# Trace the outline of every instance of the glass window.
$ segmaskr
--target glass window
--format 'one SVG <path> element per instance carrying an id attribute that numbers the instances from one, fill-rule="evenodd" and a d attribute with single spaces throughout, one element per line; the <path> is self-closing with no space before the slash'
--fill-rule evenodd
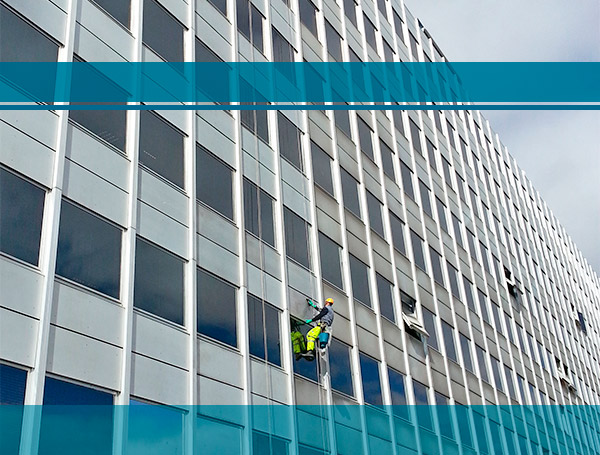
<path id="1" fill-rule="evenodd" d="M 461 348 L 465 368 L 469 371 L 474 372 L 471 354 L 470 343 L 470 339 L 461 333 L 459 333 Z"/>
<path id="2" fill-rule="evenodd" d="M 316 17 L 317 11 L 317 7 L 309 0 L 299 0 L 300 20 L 315 37 L 318 37 L 317 26 L 317 21 Z"/>
<path id="3" fill-rule="evenodd" d="M 514 380 L 512 371 L 509 367 L 505 365 L 505 371 L 506 381 L 508 388 L 510 397 L 516 400 L 516 393 L 514 385 Z"/>
<path id="4" fill-rule="evenodd" d="M 421 130 L 420 129 L 415 122 L 411 119 L 409 119 L 409 123 L 412 141 L 414 150 L 418 152 L 419 154 L 423 155 L 423 151 L 422 151 L 420 134 Z"/>
<path id="5" fill-rule="evenodd" d="M 403 21 L 400 15 L 393 8 L 393 16 L 395 28 L 396 33 L 400 40 L 400 42 L 404 43 L 403 32 Z"/>
<path id="6" fill-rule="evenodd" d="M 397 103 L 392 111 L 394 121 L 394 125 L 397 130 L 404 136 L 406 137 L 405 131 L 404 128 L 402 114 L 402 110 L 398 109 Z"/>
<path id="7" fill-rule="evenodd" d="M 403 291 L 401 289 L 400 293 L 402 308 L 403 312 L 410 315 L 415 313 L 416 308 L 416 300 L 411 296 L 407 294 Z"/>
<path id="8" fill-rule="evenodd" d="M 276 365 L 281 366 L 280 338 L 280 311 L 256 297 L 249 294 L 247 298 L 248 302 L 249 346 L 249 350 L 250 354 L 265 360 Z"/>
<path id="9" fill-rule="evenodd" d="M 274 199 L 267 193 L 249 180 L 244 177 L 244 201 L 245 229 L 253 234 L 271 246 L 275 247 L 274 220 L 273 207 Z"/>
<path id="10" fill-rule="evenodd" d="M 315 182 L 324 190 L 331 195 L 334 196 L 334 190 L 331 167 L 332 159 L 324 150 L 315 143 L 311 141 L 312 165 Z"/>
<path id="11" fill-rule="evenodd" d="M 325 28 L 327 45 L 329 56 L 334 60 L 339 62 L 343 61 L 342 52 L 341 42 L 341 38 L 339 34 L 333 26 L 327 21 L 325 21 Z M 355 0 L 348 0 L 352 2 Z"/>
<path id="12" fill-rule="evenodd" d="M 285 158 L 298 169 L 302 171 L 301 140 L 301 134 L 299 129 L 284 115 L 280 112 L 278 112 L 278 120 L 279 144 L 281 156 Z"/>
<path id="13" fill-rule="evenodd" d="M 0 4 L 0 62 L 56 62 L 58 54 L 58 50 L 59 46 L 43 33 L 26 21 L 3 5 Z M 54 85 L 54 80 L 52 80 L 52 85 L 47 85 L 50 87 Z"/>
<path id="14" fill-rule="evenodd" d="M 310 268 L 309 247 L 309 238 L 308 223 L 303 219 L 286 207 L 284 207 L 284 221 L 286 250 L 287 256 L 307 268 Z"/>
<path id="15" fill-rule="evenodd" d="M 361 151 L 367 155 L 374 162 L 373 146 L 372 141 L 372 131 L 369 125 L 359 116 L 357 116 L 358 122 L 358 127 L 360 147 Z"/>
<path id="16" fill-rule="evenodd" d="M 390 212 L 390 223 L 393 243 L 395 248 L 404 255 L 406 255 L 405 241 L 404 234 L 405 236 L 404 226 L 404 222 L 400 220 L 397 216 Z"/>
<path id="17" fill-rule="evenodd" d="M 273 54 L 273 62 L 295 62 L 295 51 L 289 42 L 273 27 L 272 30 Z M 277 70 L 277 72 L 282 74 L 291 82 L 295 83 L 296 77 L 295 68 L 290 66 L 280 65 Z"/>
<path id="18" fill-rule="evenodd" d="M 153 245 L 138 237 L 136 243 L 135 283 L 134 288 L 134 306 L 181 325 L 183 324 L 183 307 L 184 267 L 183 260 Z"/>
<path id="19" fill-rule="evenodd" d="M 130 15 L 130 0 L 94 0 L 94 2 L 100 6 L 109 14 L 115 19 L 127 28 L 129 27 Z"/>
<path id="20" fill-rule="evenodd" d="M 227 5 L 228 1 L 226 0 L 208 0 L 209 2 L 210 3 L 224 15 L 227 16 Z"/>
<path id="21" fill-rule="evenodd" d="M 491 356 L 491 362 L 496 388 L 500 390 L 500 391 L 504 391 L 502 381 L 501 379 L 500 366 L 499 360 L 497 359 L 493 356 Z"/>
<path id="22" fill-rule="evenodd" d="M 488 311 L 487 306 L 487 297 L 479 288 L 478 290 L 478 294 L 479 304 L 481 312 L 484 322 L 486 322 L 490 325 L 490 320 Z"/>
<path id="23" fill-rule="evenodd" d="M 346 135 L 350 139 L 352 139 L 349 111 L 347 108 L 340 109 L 334 110 L 334 120 L 336 127 Z M 344 102 L 335 102 L 332 104 L 337 105 L 348 106 L 348 104 Z M 334 99 L 341 97 L 334 92 Z M 351 0 L 349 1 L 355 1 Z"/>
<path id="24" fill-rule="evenodd" d="M 452 178 L 450 170 L 450 166 L 451 166 L 448 160 L 442 155 L 441 157 L 442 167 L 446 184 L 452 188 Z"/>
<path id="25" fill-rule="evenodd" d="M 125 453 L 129 455 L 161 455 L 165 453 L 183 453 L 183 422 L 184 412 L 170 407 L 148 403 L 130 398 L 126 411 L 128 420 L 127 429 L 127 444 Z"/>
<path id="26" fill-rule="evenodd" d="M 242 109 L 240 114 L 241 124 L 263 141 L 268 144 L 269 142 L 268 113 L 267 109 L 259 110 Z M 263 102 L 241 102 L 240 105 L 266 105 L 269 103 Z M 260 98 L 257 91 L 250 88 L 247 89 L 254 92 L 253 96 Z M 242 79 L 241 84 L 242 86 L 249 87 Z"/>
<path id="27" fill-rule="evenodd" d="M 252 431 L 252 453 L 264 455 L 288 455 L 289 447 L 289 442 L 281 438 L 268 434 L 256 431 Z"/>
<path id="28" fill-rule="evenodd" d="M 330 370 L 331 378 L 331 386 L 333 389 L 351 396 L 353 396 L 354 392 L 352 380 L 352 373 L 350 359 L 350 346 L 349 346 L 332 337 L 329 349 Z"/>
<path id="29" fill-rule="evenodd" d="M 378 273 L 376 275 L 380 308 L 381 314 L 388 319 L 393 322 L 395 322 L 394 301 L 392 292 L 393 288 L 393 284 L 386 279 Z"/>
<path id="30" fill-rule="evenodd" d="M 319 233 L 319 243 L 321 267 L 321 271 L 322 275 L 325 280 L 343 290 L 343 285 L 340 254 L 341 252 L 341 247 L 331 239 L 320 232 Z"/>
<path id="31" fill-rule="evenodd" d="M 202 146 L 197 145 L 196 175 L 197 181 L 196 197 L 229 219 L 233 219 L 233 170 L 226 164 Z"/>
<path id="32" fill-rule="evenodd" d="M 457 402 L 455 406 L 459 431 L 460 433 L 462 445 L 466 446 L 473 447 L 473 441 L 471 432 L 471 428 L 469 416 L 469 408 L 466 406 Z"/>
<path id="33" fill-rule="evenodd" d="M 492 314 L 493 314 L 496 329 L 499 333 L 503 333 L 500 317 L 500 311 L 499 307 L 495 302 L 491 301 Z"/>
<path id="34" fill-rule="evenodd" d="M 301 356 L 297 361 L 294 355 L 293 357 L 293 368 L 295 373 L 312 380 L 318 383 L 317 368 L 317 362 L 309 362 Z M 290 324 L 293 331 L 299 331 L 305 339 L 308 331 L 313 328 L 310 325 L 304 324 L 304 320 L 300 320 L 295 318 L 290 318 Z"/>
<path id="35" fill-rule="evenodd" d="M 432 347 L 437 350 L 439 350 L 439 346 L 436 327 L 435 319 L 435 315 L 430 311 L 426 308 L 423 307 L 423 314 L 424 324 L 425 328 L 429 335 L 428 341 L 428 345 Z"/>
<path id="36" fill-rule="evenodd" d="M 428 139 L 426 139 L 426 143 L 429 159 L 429 163 L 431 167 L 432 168 L 437 172 L 438 172 L 436 156 L 436 149 L 432 142 Z"/>
<path id="37" fill-rule="evenodd" d="M 102 140 L 122 151 L 125 151 L 126 139 L 126 110 L 110 110 L 109 109 L 74 109 L 68 111 L 69 119 L 75 122 Z M 82 75 L 86 77 L 90 86 L 97 84 L 104 91 L 115 97 L 114 100 L 123 99 L 128 96 L 128 93 L 105 77 L 99 72 L 86 65 L 83 67 L 77 66 L 78 71 L 81 71 Z M 93 104 L 94 105 L 105 105 L 108 103 L 102 102 L 79 102 L 71 101 L 71 105 Z M 75 54 L 72 60 L 76 63 L 85 62 Z M 109 104 L 125 105 L 125 102 L 116 102 Z M 76 99 L 80 95 L 76 94 L 72 94 L 72 99 Z"/>
<path id="38" fill-rule="evenodd" d="M 480 375 L 484 381 L 489 383 L 489 378 L 487 366 L 486 361 L 486 355 L 484 349 L 477 345 L 476 346 L 476 352 L 478 363 Z"/>
<path id="39" fill-rule="evenodd" d="M 357 27 L 356 9 L 356 5 L 354 0 L 344 0 L 344 9 L 345 15 L 354 26 Z"/>
<path id="40" fill-rule="evenodd" d="M 469 251 L 472 258 L 476 261 L 478 260 L 477 256 L 477 252 L 475 248 L 475 238 L 473 233 L 467 228 L 466 231 L 469 248 Z"/>
<path id="41" fill-rule="evenodd" d="M 444 341 L 446 349 L 446 354 L 448 358 L 456 362 L 458 361 L 457 356 L 454 338 L 454 328 L 446 322 L 442 320 L 442 329 Z"/>
<path id="42" fill-rule="evenodd" d="M 369 267 L 350 253 L 350 267 L 352 282 L 353 298 L 370 307 L 371 307 L 371 303 L 369 281 Z"/>
<path id="43" fill-rule="evenodd" d="M 168 62 L 181 62 L 184 60 L 183 53 L 184 46 L 183 42 L 184 28 L 182 24 L 160 4 L 155 0 L 144 0 L 143 15 L 143 43 L 148 46 L 164 59 Z"/>
<path id="44" fill-rule="evenodd" d="M 433 215 L 431 203 L 431 199 L 430 190 L 427 186 L 423 181 L 419 179 L 419 184 L 420 192 L 422 207 L 425 213 L 431 217 L 433 217 Z"/>
<path id="45" fill-rule="evenodd" d="M 259 10 L 247 0 L 236 0 L 237 22 L 238 31 L 252 43 L 260 52 L 264 52 L 263 43 L 263 17 Z"/>
<path id="46" fill-rule="evenodd" d="M 382 216 L 382 205 L 380 201 L 373 195 L 367 190 L 367 207 L 368 205 L 369 218 L 371 229 L 384 238 L 385 237 Z"/>
<path id="47" fill-rule="evenodd" d="M 460 220 L 452 212 L 452 219 L 455 237 L 458 244 L 459 245 L 464 248 L 461 226 Z"/>
<path id="48" fill-rule="evenodd" d="M 419 425 L 423 427 L 428 429 L 433 430 L 433 425 L 429 403 L 428 396 L 428 387 L 421 383 L 417 381 L 413 380 L 413 387 L 415 399 L 417 416 Z"/>
<path id="49" fill-rule="evenodd" d="M 361 218 L 360 204 L 359 199 L 358 187 L 358 183 L 354 177 L 345 170 L 346 169 L 341 168 L 341 176 L 342 190 L 344 202 L 344 207 L 348 210 L 354 214 L 359 218 Z"/>
<path id="50" fill-rule="evenodd" d="M 363 387 L 363 391 L 365 403 L 377 406 L 383 406 L 379 367 L 379 362 L 366 355 L 361 352 L 359 355 L 360 359 L 361 372 Z"/>
<path id="51" fill-rule="evenodd" d="M 430 256 L 432 267 L 434 279 L 436 282 L 442 286 L 444 286 L 444 281 L 443 277 L 441 257 L 439 253 L 430 246 L 429 251 L 430 249 Z"/>
<path id="52" fill-rule="evenodd" d="M 365 35 L 367 43 L 374 49 L 377 50 L 376 31 L 375 26 L 365 14 L 363 14 L 364 18 Z"/>
<path id="53" fill-rule="evenodd" d="M 435 394 L 435 408 L 437 413 L 441 435 L 451 439 L 455 438 L 454 437 L 453 423 L 452 418 L 451 411 L 453 407 L 449 405 L 449 398 L 440 393 L 436 391 Z"/>
<path id="54" fill-rule="evenodd" d="M 395 416 L 403 418 L 407 420 L 410 418 L 409 415 L 406 397 L 404 375 L 391 368 L 388 367 L 388 374 L 390 385 L 392 404 L 392 411 Z"/>
<path id="55" fill-rule="evenodd" d="M 56 274 L 118 299 L 120 294 L 121 239 L 123 234 L 121 229 L 82 209 L 63 199 L 61 209 L 56 266 Z"/>
<path id="56" fill-rule="evenodd" d="M 411 241 L 415 263 L 417 267 L 418 267 L 424 271 L 426 271 L 426 267 L 424 254 L 423 249 L 423 241 L 420 236 L 419 236 L 412 230 L 410 230 L 411 237 Z"/>
<path id="57" fill-rule="evenodd" d="M 465 293 L 465 297 L 467 304 L 468 308 L 472 311 L 476 313 L 476 309 L 474 300 L 473 291 L 473 285 L 463 274 L 463 281 Z"/>
<path id="58" fill-rule="evenodd" d="M 23 409 L 27 375 L 26 371 L 6 365 L 0 364 L 0 406 L 3 406 L 3 410 L 11 412 L 2 412 L 2 441 L 3 451 L 8 454 L 19 454 L 19 449 L 21 432 Z"/>
<path id="59" fill-rule="evenodd" d="M 63 381 L 50 377 L 46 377 L 45 382 L 39 445 L 39 454 L 72 453 L 87 453 L 92 446 L 95 454 L 104 454 L 108 455 L 112 454 L 113 434 L 113 395 L 105 392 Z M 77 415 L 76 431 L 69 431 L 68 437 L 57 437 L 57 428 L 63 428 L 66 413 L 72 420 Z M 78 406 L 72 413 L 65 406 Z"/>
<path id="60" fill-rule="evenodd" d="M 381 154 L 382 166 L 384 173 L 393 180 L 395 179 L 394 168 L 394 153 L 392 149 L 384 142 L 380 138 L 380 150 Z"/>
<path id="61" fill-rule="evenodd" d="M 418 51 L 418 43 L 416 37 L 409 30 L 409 35 L 411 51 L 414 61 L 418 61 L 419 60 Z"/>
<path id="62" fill-rule="evenodd" d="M 195 42 L 196 43 L 195 50 L 195 62 L 222 63 L 224 62 L 212 49 L 196 37 Z M 231 90 L 230 88 L 231 82 L 229 77 L 222 81 L 223 85 L 223 89 L 221 97 L 213 97 L 210 90 L 204 91 L 204 95 L 210 100 L 214 100 L 217 104 L 229 104 L 229 98 L 231 94 Z M 203 87 L 197 87 L 198 91 L 203 91 Z"/>
<path id="63" fill-rule="evenodd" d="M 0 251 L 36 266 L 38 265 L 45 195 L 45 191 L 35 185 L 0 167 Z"/>
<path id="64" fill-rule="evenodd" d="M 173 126 L 161 117 L 150 111 L 142 110 L 140 120 L 140 150 L 139 157 L 140 163 L 152 170 L 181 188 L 184 188 L 184 135 Z"/>
<path id="65" fill-rule="evenodd" d="M 413 173 L 411 169 L 402 161 L 400 161 L 400 165 L 402 181 L 404 191 L 408 196 L 408 197 L 414 201 L 415 197 L 413 183 Z"/>
<path id="66" fill-rule="evenodd" d="M 452 295 L 456 298 L 460 300 L 460 290 L 458 282 L 458 271 L 453 265 L 448 262 L 446 262 Z"/>
<path id="67" fill-rule="evenodd" d="M 201 269 L 197 269 L 197 328 L 198 332 L 232 346 L 237 347 L 236 312 L 236 288 L 230 284 Z"/>

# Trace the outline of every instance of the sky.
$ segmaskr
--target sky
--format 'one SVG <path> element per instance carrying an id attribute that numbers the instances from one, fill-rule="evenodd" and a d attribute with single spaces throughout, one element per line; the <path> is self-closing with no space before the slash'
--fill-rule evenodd
<path id="1" fill-rule="evenodd" d="M 405 5 L 422 23 L 450 61 L 600 61 L 600 2 L 596 0 L 405 0 Z M 485 111 L 485 116 L 504 144 L 531 181 L 596 272 L 600 275 L 600 111 L 498 111 Z"/>

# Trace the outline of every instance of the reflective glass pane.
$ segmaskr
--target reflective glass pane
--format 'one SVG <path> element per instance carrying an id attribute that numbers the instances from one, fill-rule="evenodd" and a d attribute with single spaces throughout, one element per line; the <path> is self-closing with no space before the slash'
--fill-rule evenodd
<path id="1" fill-rule="evenodd" d="M 258 298 L 248 294 L 248 314 L 249 336 L 250 340 L 249 349 L 249 353 L 276 365 L 281 366 L 280 337 L 279 311 L 270 305 Z"/>
<path id="2" fill-rule="evenodd" d="M 130 0 L 95 0 L 93 1 L 99 5 L 114 18 L 127 28 L 129 27 L 130 13 Z"/>
<path id="3" fill-rule="evenodd" d="M 464 361 L 465 368 L 469 371 L 474 372 L 471 354 L 470 341 L 466 336 L 460 333 L 460 339 L 461 349 Z"/>
<path id="4" fill-rule="evenodd" d="M 171 321 L 177 324 L 183 324 L 183 288 L 184 284 L 183 273 L 183 261 L 177 257 L 139 238 L 138 237 L 136 244 L 135 284 L 134 291 L 134 306 Z"/>
<path id="5" fill-rule="evenodd" d="M 313 142 L 311 140 L 312 165 L 315 182 L 323 189 L 331 195 L 334 195 L 334 191 L 331 167 L 332 159 L 323 149 Z"/>
<path id="6" fill-rule="evenodd" d="M 410 232 L 411 236 L 411 241 L 415 263 L 418 267 L 424 271 L 426 271 L 426 267 L 424 254 L 423 249 L 423 240 L 415 232 L 411 230 Z"/>
<path id="7" fill-rule="evenodd" d="M 381 236 L 381 237 L 385 237 L 384 232 L 383 222 L 382 215 L 382 204 L 374 195 L 367 191 L 367 204 L 368 208 L 370 225 L 371 229 Z"/>
<path id="8" fill-rule="evenodd" d="M 309 0 L 300 0 L 299 3 L 300 15 L 301 23 L 305 25 L 307 28 L 315 37 L 318 36 L 317 30 L 317 26 L 316 13 L 317 9 L 313 3 Z"/>
<path id="9" fill-rule="evenodd" d="M 380 140 L 380 148 L 382 164 L 383 170 L 385 174 L 393 180 L 395 179 L 394 168 L 394 153 L 392 149 L 384 142 Z"/>
<path id="10" fill-rule="evenodd" d="M 360 204 L 359 200 L 358 187 L 358 182 L 345 169 L 341 168 L 341 177 L 342 189 L 344 201 L 344 207 L 348 210 L 355 214 L 357 217 L 361 218 Z"/>
<path id="11" fill-rule="evenodd" d="M 198 268 L 197 273 L 197 328 L 199 333 L 210 337 L 235 347 L 237 346 L 236 311 L 236 288 L 222 280 Z"/>
<path id="12" fill-rule="evenodd" d="M 428 397 L 428 387 L 421 383 L 413 380 L 413 389 L 415 398 L 415 402 L 417 406 L 416 411 L 419 425 L 428 429 L 433 430 L 433 422 L 432 420 Z"/>
<path id="13" fill-rule="evenodd" d="M 183 40 L 184 28 L 182 24 L 160 4 L 155 0 L 144 0 L 143 17 L 143 43 L 151 48 L 167 62 L 183 62 Z"/>
<path id="14" fill-rule="evenodd" d="M 367 265 L 352 255 L 350 255 L 350 266 L 352 282 L 353 298 L 370 307 L 371 307 L 370 288 L 369 286 L 368 269 Z"/>
<path id="15" fill-rule="evenodd" d="M 140 163 L 162 176 L 183 189 L 184 157 L 183 144 L 184 138 L 183 134 L 177 130 L 171 125 L 156 114 L 152 112 L 142 110 L 140 116 L 140 150 L 139 157 Z"/>
<path id="16" fill-rule="evenodd" d="M 352 379 L 352 373 L 350 361 L 350 347 L 347 345 L 333 338 L 329 348 L 329 354 L 331 381 L 332 388 L 353 397 L 354 393 Z"/>
<path id="17" fill-rule="evenodd" d="M 456 362 L 457 362 L 457 355 L 455 345 L 453 333 L 455 329 L 446 322 L 442 320 L 442 329 L 446 351 L 446 354 L 448 358 Z"/>
<path id="18" fill-rule="evenodd" d="M 127 415 L 128 419 L 127 446 L 126 454 L 131 455 L 162 455 L 166 453 L 183 454 L 183 419 L 184 413 L 169 407 L 147 403 L 131 399 L 129 404 Z"/>
<path id="19" fill-rule="evenodd" d="M 331 239 L 320 232 L 319 233 L 319 243 L 322 278 L 341 289 L 343 289 L 343 285 L 342 276 L 340 255 L 341 247 Z"/>
<path id="20" fill-rule="evenodd" d="M 287 256 L 291 258 L 307 268 L 310 268 L 308 236 L 308 223 L 303 219 L 286 207 L 284 207 L 284 222 L 285 232 L 286 250 Z"/>
<path id="21" fill-rule="evenodd" d="M 121 251 L 122 230 L 87 211 L 63 200 L 61 210 L 56 265 L 56 274 L 101 292 L 115 298 L 119 298 L 120 293 Z"/>
<path id="22" fill-rule="evenodd" d="M 360 146 L 361 151 L 367 155 L 374 162 L 373 146 L 372 141 L 372 130 L 362 118 L 358 115 L 358 130 L 359 134 Z"/>
<path id="23" fill-rule="evenodd" d="M 0 251 L 34 265 L 38 265 L 43 212 L 45 195 L 45 191 L 10 172 L 0 167 Z"/>
<path id="24" fill-rule="evenodd" d="M 244 452 L 243 435 L 243 428 L 229 423 L 198 416 L 196 420 L 194 446 L 197 454 L 208 454 L 212 455 L 223 454 L 240 454 Z"/>
<path id="25" fill-rule="evenodd" d="M 285 158 L 298 169 L 302 171 L 302 163 L 300 137 L 300 131 L 286 116 L 279 112 L 278 117 L 279 144 L 281 156 Z"/>
<path id="26" fill-rule="evenodd" d="M 381 314 L 388 319 L 393 322 L 395 322 L 395 316 L 393 294 L 392 295 L 393 284 L 386 279 L 377 273 L 376 277 L 377 277 L 378 294 Z"/>
<path id="27" fill-rule="evenodd" d="M 364 399 L 366 403 L 378 406 L 383 406 L 379 368 L 379 363 L 375 360 L 360 352 L 360 359 L 361 373 L 363 388 Z"/>
<path id="28" fill-rule="evenodd" d="M 406 251 L 404 233 L 404 224 L 397 216 L 390 212 L 390 221 L 393 243 L 395 248 L 400 252 L 406 256 Z"/>
<path id="29" fill-rule="evenodd" d="M 400 162 L 401 168 L 401 174 L 403 187 L 404 191 L 410 199 L 415 200 L 414 188 L 413 185 L 413 174 L 411 169 L 402 161 Z"/>
<path id="30" fill-rule="evenodd" d="M 327 21 L 325 21 L 326 38 L 328 50 L 329 55 L 336 61 L 340 62 L 343 60 L 342 55 L 341 42 L 341 38 L 333 26 Z"/>
<path id="31" fill-rule="evenodd" d="M 18 454 L 20 441 L 23 410 L 22 406 L 24 403 L 27 372 L 7 365 L 0 364 L 0 406 L 2 406 L 2 449 L 7 454 Z"/>
<path id="32" fill-rule="evenodd" d="M 233 170 L 226 164 L 202 146 L 197 146 L 196 176 L 197 180 L 197 188 L 196 192 L 197 198 L 228 218 L 233 220 L 233 192 L 232 188 L 233 182 Z"/>
<path id="33" fill-rule="evenodd" d="M 424 325 L 429 335 L 428 341 L 428 345 L 432 347 L 437 350 L 439 350 L 439 347 L 437 333 L 435 322 L 435 315 L 430 311 L 426 308 L 423 308 L 423 313 Z"/>
<path id="34" fill-rule="evenodd" d="M 442 286 L 444 286 L 444 282 L 441 261 L 441 257 L 437 251 L 430 247 L 430 256 L 433 272 L 434 280 Z"/>
<path id="35" fill-rule="evenodd" d="M 404 375 L 397 371 L 388 367 L 388 374 L 394 415 L 409 420 L 409 415 L 407 405 L 405 386 Z"/>

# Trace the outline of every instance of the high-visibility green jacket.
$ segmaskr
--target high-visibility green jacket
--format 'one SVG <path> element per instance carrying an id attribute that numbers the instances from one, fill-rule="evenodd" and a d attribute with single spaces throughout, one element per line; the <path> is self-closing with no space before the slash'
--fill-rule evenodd
<path id="1" fill-rule="evenodd" d="M 306 350 L 305 338 L 304 337 L 300 331 L 293 331 L 291 334 L 292 343 L 293 349 L 294 354 L 299 354 L 305 352 Z"/>

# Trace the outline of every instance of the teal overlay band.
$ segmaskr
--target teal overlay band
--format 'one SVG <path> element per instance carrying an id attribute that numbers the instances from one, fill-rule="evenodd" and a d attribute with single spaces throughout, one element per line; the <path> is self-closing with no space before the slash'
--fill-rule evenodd
<path id="1" fill-rule="evenodd" d="M 20 449 L 38 449 L 39 455 L 78 454 L 100 455 L 119 454 L 149 455 L 172 454 L 358 454 L 392 454 L 417 454 L 419 447 L 422 453 L 513 454 L 600 454 L 600 406 L 587 405 L 547 406 L 493 405 L 478 406 L 448 405 L 382 406 L 360 405 L 305 406 L 267 405 L 236 406 L 232 405 L 166 406 L 137 403 L 126 406 L 61 406 L 55 405 L 33 406 L 0 405 L 0 453 L 8 455 L 17 455 Z"/>
<path id="2" fill-rule="evenodd" d="M 112 106 L 124 103 L 196 103 L 200 102 L 237 103 L 324 103 L 374 102 L 379 103 L 424 102 L 447 103 L 585 103 L 600 102 L 600 62 L 489 63 L 349 63 L 296 63 L 242 62 L 181 63 L 81 62 L 66 63 L 0 62 L 0 103 L 22 103 L 33 102 L 107 103 Z"/>

